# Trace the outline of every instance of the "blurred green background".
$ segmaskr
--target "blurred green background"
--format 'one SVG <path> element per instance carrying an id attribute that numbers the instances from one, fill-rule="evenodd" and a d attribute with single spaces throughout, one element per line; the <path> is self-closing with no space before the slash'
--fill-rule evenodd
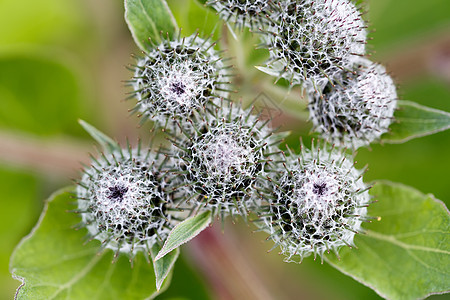
<path id="1" fill-rule="evenodd" d="M 122 1 L 98 0 L 0 0 L 0 188 L 1 192 L 0 231 L 2 246 L 0 250 L 0 299 L 10 299 L 19 283 L 11 278 L 8 269 L 9 257 L 14 247 L 31 229 L 38 219 L 44 201 L 55 189 L 72 183 L 70 179 L 78 177 L 79 161 L 88 161 L 87 151 L 94 152 L 93 142 L 77 123 L 78 118 L 84 119 L 120 141 L 135 140 L 138 135 L 146 136 L 145 132 L 136 128 L 137 118 L 126 113 L 132 104 L 122 101 L 127 91 L 122 82 L 131 76 L 124 66 L 133 62 L 130 53 L 139 53 L 124 22 Z M 384 63 L 399 83 L 400 98 L 450 112 L 450 0 L 371 0 L 364 3 L 373 37 L 369 45 L 374 60 Z M 250 230 L 245 224 L 229 225 L 225 231 L 230 237 L 230 243 L 247 262 L 276 299 L 379 299 L 374 292 L 325 264 L 308 259 L 301 265 L 284 264 L 276 254 L 265 254 L 271 245 L 262 242 L 264 235 L 247 235 Z M 450 130 L 399 145 L 374 145 L 371 150 L 361 149 L 357 157 L 359 167 L 369 164 L 366 180 L 387 179 L 408 184 L 426 193 L 432 193 L 450 205 Z M 194 250 L 186 251 L 176 266 L 172 286 L 157 299 L 214 299 L 216 288 L 205 279 L 208 273 L 195 265 L 190 255 Z M 205 16 L 203 8 L 191 0 L 169 0 L 169 4 L 185 33 L 189 34 L 199 27 L 216 26 L 217 18 L 212 12 Z M 307 132 L 310 126 L 299 123 L 299 132 Z M 432 296 L 439 299 L 447 296 Z"/>

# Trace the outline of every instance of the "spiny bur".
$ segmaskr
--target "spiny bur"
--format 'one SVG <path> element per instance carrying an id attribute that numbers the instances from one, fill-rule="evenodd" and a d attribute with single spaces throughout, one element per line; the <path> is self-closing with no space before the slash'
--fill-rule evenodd
<path id="1" fill-rule="evenodd" d="M 365 54 L 366 32 L 366 26 L 356 6 L 349 0 L 299 0 L 294 1 L 281 1 L 274 5 L 272 13 L 268 15 L 270 26 L 262 33 L 263 47 L 269 49 L 270 57 L 266 64 L 271 73 L 278 74 L 278 78 L 284 78 L 292 84 L 301 84 L 308 90 L 320 90 L 329 81 L 333 81 L 334 76 L 342 70 L 351 67 L 354 59 Z"/>
<path id="2" fill-rule="evenodd" d="M 234 23 L 235 27 L 241 29 L 244 27 L 248 27 L 252 29 L 257 29 L 265 25 L 265 16 L 270 10 L 272 0 L 208 0 L 205 5 L 209 6 L 216 10 L 221 19 L 227 22 Z"/>
<path id="3" fill-rule="evenodd" d="M 270 156 L 277 152 L 273 146 L 278 143 L 277 137 L 272 134 L 272 130 L 267 126 L 266 122 L 260 121 L 256 115 L 252 115 L 252 109 L 242 109 L 239 105 L 223 104 L 220 108 L 198 117 L 200 120 L 192 122 L 195 129 L 192 134 L 184 136 L 174 136 L 172 141 L 175 147 L 175 158 L 180 185 L 176 190 L 180 204 L 204 210 L 208 210 L 223 218 L 229 214 L 233 215 L 240 214 L 245 217 L 252 208 L 258 205 L 256 198 L 251 196 L 253 184 L 258 176 L 262 176 L 270 161 Z"/>
<path id="4" fill-rule="evenodd" d="M 340 246 L 353 246 L 353 240 L 355 233 L 361 232 L 361 222 L 366 219 L 367 211 L 366 207 L 370 200 L 367 186 L 363 183 L 362 178 L 364 172 L 356 169 L 351 158 L 344 153 L 324 144 L 323 148 L 315 148 L 314 143 L 311 151 L 303 147 L 299 155 L 289 151 L 283 164 L 284 170 L 271 175 L 266 191 L 262 196 L 268 200 L 261 213 L 260 225 L 264 231 L 271 235 L 267 238 L 275 242 L 274 248 L 279 247 L 287 262 L 301 262 L 303 258 L 312 254 L 322 256 L 326 252 L 333 251 L 337 254 Z"/>
<path id="5" fill-rule="evenodd" d="M 139 58 L 133 69 L 135 75 L 129 82 L 133 89 L 131 97 L 137 98 L 137 105 L 132 110 L 142 116 L 142 123 L 149 119 L 155 122 L 158 127 L 165 127 L 175 124 L 174 119 L 189 119 L 194 111 L 202 110 L 206 106 L 218 99 L 228 97 L 229 72 L 230 66 L 225 65 L 220 52 L 214 49 L 215 44 L 209 39 L 199 38 L 198 33 L 184 38 L 179 37 L 174 40 L 165 40 L 154 49 L 145 54 L 144 58 Z"/>
<path id="6" fill-rule="evenodd" d="M 166 183 L 164 179 L 164 169 L 169 159 L 160 153 L 147 150 L 143 150 L 139 147 L 135 149 L 130 148 L 103 154 L 98 158 L 92 157 L 92 165 L 83 169 L 83 175 L 77 186 L 76 193 L 78 206 L 77 212 L 81 214 L 82 221 L 78 227 L 84 227 L 88 229 L 89 240 L 95 239 L 101 241 L 103 248 L 108 248 L 116 251 L 116 256 L 120 253 L 125 253 L 133 257 L 139 250 L 149 253 L 149 249 L 156 243 L 162 244 L 176 223 L 175 218 L 170 214 L 172 201 L 172 195 L 166 191 Z"/>
<path id="7" fill-rule="evenodd" d="M 397 104 L 397 98 L 396 87 L 392 79 L 386 72 L 385 68 L 364 58 L 358 58 L 352 71 L 341 72 L 336 78 L 335 85 L 328 83 L 323 92 L 312 96 L 309 105 L 310 118 L 316 131 L 320 133 L 322 137 L 333 143 L 355 149 L 362 146 L 367 146 L 372 142 L 379 139 L 388 129 L 394 118 L 394 114 Z"/>

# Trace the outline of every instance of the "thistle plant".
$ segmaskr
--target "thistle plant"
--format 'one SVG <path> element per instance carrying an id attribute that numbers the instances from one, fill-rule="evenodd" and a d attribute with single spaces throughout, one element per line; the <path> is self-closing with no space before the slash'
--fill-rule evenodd
<path id="1" fill-rule="evenodd" d="M 125 18 L 135 42 L 143 53 L 130 68 L 129 96 L 137 102 L 131 109 L 152 132 L 140 129 L 141 134 L 160 146 L 142 148 L 141 143 L 123 148 L 117 142 L 84 121 L 79 122 L 101 147 L 97 157 L 91 155 L 91 164 L 84 167 L 76 186 L 68 187 L 51 197 L 38 224 L 31 234 L 19 244 L 11 260 L 11 274 L 22 282 L 15 296 L 21 299 L 151 299 L 168 288 L 181 245 L 189 242 L 219 218 L 223 226 L 229 220 L 256 226 L 262 237 L 272 241 L 286 262 L 299 262 L 316 256 L 373 289 L 382 297 L 396 299 L 415 299 L 450 290 L 447 271 L 450 261 L 448 235 L 450 221 L 448 212 L 441 202 L 410 187 L 384 181 L 364 182 L 365 170 L 356 169 L 355 150 L 378 142 L 397 143 L 450 128 L 450 114 L 399 99 L 393 80 L 382 65 L 369 61 L 366 56 L 367 29 L 358 5 L 350 0 L 201 0 L 201 5 L 180 5 L 162 0 L 125 0 Z M 234 295 L 235 285 L 247 286 L 245 253 L 251 242 L 229 254 L 226 241 L 217 243 L 220 238 L 205 238 L 193 240 L 196 245 L 184 258 L 202 264 L 200 271 L 231 263 L 206 279 L 241 268 L 246 270 L 214 281 L 213 288 L 232 282 L 232 286 L 217 288 L 230 298 L 295 298 L 298 294 L 285 297 L 262 291 Z M 302 142 L 298 154 L 288 128 L 296 135 L 305 135 L 308 120 L 321 141 L 306 148 Z M 280 116 L 268 119 L 260 109 L 260 97 L 268 98 L 281 112 Z M 171 8 L 186 30 L 193 34 L 183 37 Z M 254 66 L 277 78 L 276 82 L 254 70 Z M 198 28 L 198 22 L 209 24 L 214 17 L 215 26 Z M 237 68 L 228 65 L 227 60 L 235 60 Z M 126 133 L 139 129 L 121 127 Z M 263 282 L 256 289 L 271 288 Z M 241 30 L 235 32 L 228 24 L 233 24 Z M 40 266 L 45 260 L 51 261 L 50 265 Z M 215 249 L 204 256 L 205 249 Z"/>
<path id="2" fill-rule="evenodd" d="M 273 240 L 276 246 L 280 246 L 280 253 L 284 255 L 287 262 L 294 261 L 300 262 L 311 254 L 322 256 L 327 252 L 334 251 L 337 255 L 341 246 L 354 246 L 353 240 L 355 233 L 361 232 L 361 222 L 367 218 L 367 208 L 370 198 L 367 185 L 363 183 L 362 178 L 363 172 L 356 169 L 351 157 L 342 152 L 324 144 L 323 148 L 311 149 L 301 148 L 300 154 L 295 154 L 290 150 L 283 163 L 284 170 L 273 174 L 266 186 L 266 194 L 262 195 L 262 199 L 268 199 L 267 211 L 262 213 L 263 229 L 270 234 L 269 239 Z"/>
<path id="3" fill-rule="evenodd" d="M 383 66 L 371 62 L 364 58 L 356 60 L 352 71 L 344 71 L 335 77 L 335 85 L 329 82 L 322 93 L 314 94 L 308 106 L 314 129 L 331 142 L 349 147 L 357 148 L 368 145 L 389 131 L 389 125 L 393 122 L 397 99 L 397 94 L 395 85 Z"/>
<path id="4" fill-rule="evenodd" d="M 77 228 L 87 228 L 90 241 L 94 239 L 101 241 L 103 247 L 115 250 L 116 256 L 121 252 L 133 256 L 139 251 L 148 251 L 157 243 L 162 244 L 165 240 L 176 222 L 170 213 L 172 202 L 172 195 L 166 191 L 166 183 L 163 178 L 167 162 L 166 157 L 160 153 L 155 153 L 150 150 L 134 149 L 128 148 L 104 154 L 97 159 L 92 156 L 92 165 L 84 169 L 82 178 L 78 183 L 76 194 L 78 205 L 76 212 L 81 214 L 82 221 Z"/>
<path id="5" fill-rule="evenodd" d="M 180 203 L 212 211 L 214 215 L 218 215 L 224 218 L 228 215 L 246 215 L 258 206 L 257 198 L 252 197 L 251 189 L 257 177 L 262 176 L 265 172 L 271 159 L 270 156 L 276 154 L 275 145 L 279 142 L 267 123 L 259 120 L 257 116 L 252 114 L 253 108 L 243 110 L 239 105 L 223 104 L 218 108 L 199 116 L 200 120 L 193 120 L 194 131 L 192 135 L 184 135 L 174 136 L 173 143 L 176 149 L 174 152 L 176 165 L 176 172 L 179 176 L 180 186 L 176 189 Z M 180 127 L 186 127 L 181 123 Z"/>
<path id="6" fill-rule="evenodd" d="M 201 39 L 197 33 L 185 38 L 178 37 L 174 40 L 163 39 L 163 42 L 147 53 L 144 58 L 139 58 L 133 70 L 134 76 L 130 82 L 133 88 L 132 97 L 138 101 L 132 112 L 139 112 L 143 123 L 148 119 L 153 120 L 159 126 L 164 127 L 168 124 L 173 124 L 173 119 L 187 119 L 192 115 L 193 111 L 200 110 L 211 103 L 214 99 L 229 97 L 227 88 L 229 73 L 223 59 L 218 51 L 214 50 L 214 43 L 209 39 Z"/>
<path id="7" fill-rule="evenodd" d="M 356 6 L 350 0 L 323 0 L 319 1 L 307 0 L 300 1 L 283 1 L 274 6 L 273 12 L 268 15 L 270 25 L 267 29 L 263 29 L 263 47 L 269 49 L 270 57 L 266 64 L 270 73 L 287 80 L 292 84 L 300 84 L 310 90 L 319 90 L 329 81 L 333 82 L 334 77 L 342 70 L 351 68 L 354 59 L 365 54 L 366 32 L 366 26 Z"/>
<path id="8" fill-rule="evenodd" d="M 235 24 L 235 26 L 241 29 L 244 27 L 248 27 L 253 29 L 257 29 L 265 25 L 265 16 L 270 10 L 272 0 L 265 1 L 263 0 L 208 0 L 205 4 L 216 10 L 220 17 L 222 19 L 227 22 L 231 22 Z"/>

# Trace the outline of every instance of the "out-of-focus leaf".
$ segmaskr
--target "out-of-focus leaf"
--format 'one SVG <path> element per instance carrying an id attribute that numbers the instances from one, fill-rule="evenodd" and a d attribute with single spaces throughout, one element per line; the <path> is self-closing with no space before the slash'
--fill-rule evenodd
<path id="1" fill-rule="evenodd" d="M 156 261 L 160 259 L 173 250 L 178 247 L 192 239 L 196 236 L 208 226 L 211 222 L 211 211 L 207 211 L 187 219 L 175 226 L 170 233 L 162 248 L 154 260 Z"/>
<path id="2" fill-rule="evenodd" d="M 167 33 L 172 39 L 178 28 L 176 21 L 171 12 L 165 0 L 125 0 L 125 19 L 131 32 L 135 42 L 143 51 L 148 51 L 152 49 L 147 41 L 150 39 L 154 42 L 159 43 L 161 40 L 161 33 L 165 35 Z"/>
<path id="3" fill-rule="evenodd" d="M 107 150 L 112 153 L 115 151 L 119 151 L 120 147 L 118 143 L 113 140 L 105 134 L 100 131 L 93 126 L 83 120 L 80 119 L 79 122 L 80 124 L 91 136 L 94 139 L 102 146 L 104 150 Z"/>
<path id="4" fill-rule="evenodd" d="M 212 34 L 214 40 L 218 40 L 221 36 L 220 32 L 222 28 L 222 23 L 219 17 L 214 10 L 207 8 L 196 0 L 187 0 L 183 1 L 175 0 L 167 0 L 168 3 L 178 23 L 182 29 L 182 34 L 186 36 L 190 35 L 198 31 L 201 37 L 204 38 Z"/>
<path id="5" fill-rule="evenodd" d="M 164 257 L 158 260 L 159 261 L 154 261 L 154 265 L 156 280 L 156 286 L 157 290 L 160 290 L 162 284 L 167 277 L 171 272 L 178 257 L 180 252 L 178 248 L 173 251 Z M 150 250 L 152 259 L 154 260 L 156 256 L 162 248 L 156 243 Z"/>
<path id="6" fill-rule="evenodd" d="M 449 129 L 450 127 L 450 113 L 420 105 L 416 103 L 408 101 L 398 101 L 398 109 L 395 114 L 396 121 L 390 127 L 391 132 L 386 134 L 382 138 L 382 142 L 393 143 L 402 143 L 415 138 L 432 134 Z"/>
<path id="7" fill-rule="evenodd" d="M 53 43 L 73 45 L 73 44 L 80 43 L 80 39 L 85 39 L 89 34 L 90 24 L 86 13 L 86 9 L 81 1 L 38 0 L 40 1 L 29 0 L 0 0 L 0 45 L 5 45 L 30 43 L 47 44 Z"/>
<path id="8" fill-rule="evenodd" d="M 382 221 L 376 221 L 365 226 L 367 234 L 356 236 L 355 243 L 359 249 L 342 249 L 340 253 L 340 261 L 333 256 L 326 256 L 326 260 L 339 270 L 375 290 L 379 295 L 391 299 L 416 299 L 450 291 L 450 271 L 448 267 L 450 263 L 450 217 L 449 212 L 443 203 L 430 195 L 425 195 L 410 187 L 399 184 L 387 182 L 379 182 L 372 188 L 371 193 L 379 202 L 370 206 L 369 214 L 373 216 L 380 216 Z"/>
<path id="9" fill-rule="evenodd" d="M 12 54 L 8 55 L 0 55 L 0 128 L 5 128 L 26 131 L 41 135 L 48 135 L 62 133 L 76 133 L 80 132 L 76 125 L 76 121 L 81 114 L 81 106 L 82 100 L 81 87 L 77 77 L 71 69 L 56 60 L 25 54 Z"/>
<path id="10" fill-rule="evenodd" d="M 275 71 L 271 68 L 260 66 L 255 66 L 255 68 L 262 72 L 267 74 L 271 76 L 278 77 L 280 76 L 280 72 L 279 71 Z"/>
<path id="11" fill-rule="evenodd" d="M 75 188 L 71 187 L 57 192 L 49 199 L 39 222 L 30 235 L 23 239 L 14 252 L 11 259 L 10 270 L 14 277 L 23 282 L 17 292 L 17 299 L 144 299 L 152 297 L 158 294 L 154 284 L 155 280 L 154 271 L 151 263 L 146 261 L 142 253 L 136 255 L 132 269 L 127 256 L 121 255 L 116 263 L 110 263 L 113 259 L 113 253 L 110 249 L 99 253 L 99 242 L 95 240 L 85 245 L 83 243 L 86 233 L 85 229 L 77 231 L 71 227 L 80 221 L 78 214 L 67 212 L 73 200 L 70 196 Z M 169 281 L 166 280 L 163 289 L 167 287 Z"/>
<path id="12" fill-rule="evenodd" d="M 388 49 L 395 45 L 397 46 L 403 42 L 407 42 L 411 39 L 434 31 L 435 32 L 448 26 L 448 12 L 450 9 L 450 2 L 446 0 L 410 1 L 412 0 L 372 0 L 363 2 L 367 3 L 368 17 L 370 21 L 370 27 L 377 30 L 370 34 L 373 38 L 370 42 L 378 52 L 383 52 L 383 48 Z"/>

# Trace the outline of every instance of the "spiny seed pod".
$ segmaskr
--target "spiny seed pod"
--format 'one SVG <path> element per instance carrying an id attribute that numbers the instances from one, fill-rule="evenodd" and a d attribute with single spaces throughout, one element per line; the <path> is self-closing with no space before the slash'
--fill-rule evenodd
<path id="1" fill-rule="evenodd" d="M 270 50 L 270 57 L 267 63 L 269 73 L 278 74 L 279 78 L 285 78 L 292 84 L 303 84 L 308 89 L 319 90 L 340 71 L 351 66 L 354 58 L 365 54 L 366 33 L 364 21 L 354 4 L 348 0 L 298 0 L 296 1 L 281 1 L 270 16 L 271 24 L 263 36 L 264 46 Z"/>
<path id="2" fill-rule="evenodd" d="M 324 252 L 332 250 L 337 254 L 340 247 L 345 245 L 352 246 L 355 233 L 361 232 L 361 221 L 366 220 L 367 208 L 370 198 L 367 187 L 362 180 L 363 173 L 355 168 L 351 158 L 333 148 L 314 149 L 314 143 L 311 151 L 302 147 L 300 155 L 296 155 L 291 152 L 285 158 L 284 171 L 274 175 L 271 179 L 272 184 L 268 188 L 268 192 L 264 195 L 269 203 L 266 212 L 262 214 L 262 228 L 270 234 L 269 238 L 275 242 L 274 248 L 279 246 L 286 262 L 301 262 L 303 258 L 311 254 L 323 256 Z"/>
<path id="3" fill-rule="evenodd" d="M 102 242 L 103 247 L 115 250 L 117 255 L 121 252 L 126 253 L 133 257 L 138 250 L 148 251 L 156 243 L 162 243 L 176 222 L 168 212 L 172 202 L 171 195 L 165 192 L 166 183 L 162 178 L 163 173 L 162 169 L 167 162 L 167 158 L 158 152 L 143 151 L 139 148 L 132 150 L 131 148 L 102 155 L 98 160 L 94 158 L 91 166 L 84 169 L 84 173 L 76 190 L 78 206 L 77 212 L 81 214 L 82 221 L 78 226 L 87 228 L 90 240 L 96 239 Z"/>
<path id="4" fill-rule="evenodd" d="M 240 214 L 245 217 L 249 210 L 255 206 L 255 198 L 251 197 L 252 186 L 258 176 L 262 176 L 268 166 L 270 156 L 277 152 L 272 146 L 278 142 L 276 137 L 264 122 L 259 121 L 257 116 L 252 115 L 252 109 L 242 110 L 244 109 L 231 105 L 219 108 L 209 114 L 201 116 L 204 120 L 193 122 L 194 133 L 183 138 L 174 136 L 173 143 L 177 149 L 175 153 L 175 158 L 178 162 L 177 172 L 180 176 L 180 186 L 176 188 L 179 205 L 186 203 L 191 207 L 212 211 L 214 215 L 224 217 L 229 214 Z"/>
<path id="5" fill-rule="evenodd" d="M 227 90 L 229 73 L 219 52 L 213 49 L 215 44 L 208 39 L 204 40 L 195 34 L 186 38 L 181 38 L 171 41 L 165 40 L 153 50 L 147 53 L 144 58 L 139 59 L 134 69 L 134 76 L 130 82 L 134 90 L 131 95 L 137 99 L 137 106 L 131 111 L 139 112 L 143 122 L 150 118 L 159 126 L 165 127 L 172 119 L 188 119 L 194 111 L 202 109 L 216 98 L 225 98 L 229 95 Z"/>
<path id="6" fill-rule="evenodd" d="M 328 83 L 324 90 L 322 95 L 315 94 L 309 104 L 310 117 L 316 131 L 329 141 L 343 146 L 356 148 L 368 145 L 379 138 L 384 133 L 388 132 L 388 128 L 393 119 L 397 101 L 397 95 L 395 85 L 383 66 L 371 62 L 364 58 L 359 58 L 355 63 L 354 72 L 343 72 L 336 76 L 336 85 Z"/>
<path id="7" fill-rule="evenodd" d="M 234 23 L 237 27 L 242 29 L 245 26 L 251 28 L 257 28 L 264 25 L 265 21 L 263 17 L 269 12 L 271 0 L 210 0 L 206 2 L 206 6 L 210 6 L 217 11 L 221 19 L 225 20 L 226 22 L 230 22 Z"/>

